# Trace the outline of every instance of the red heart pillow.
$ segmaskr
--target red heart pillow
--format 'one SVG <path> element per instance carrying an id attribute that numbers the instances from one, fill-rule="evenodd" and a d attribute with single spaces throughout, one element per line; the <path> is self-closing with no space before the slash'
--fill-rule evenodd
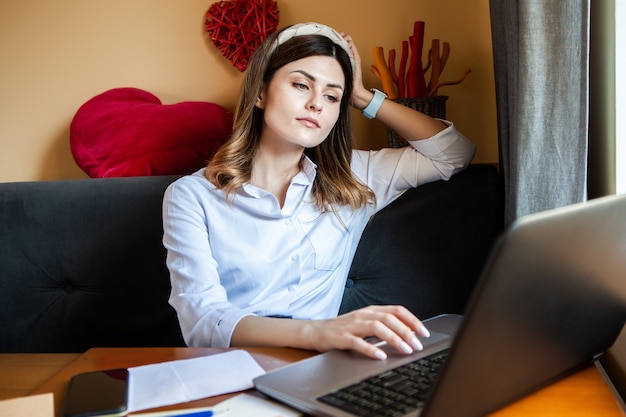
<path id="1" fill-rule="evenodd" d="M 92 98 L 81 106 L 72 120 L 70 128 L 70 145 L 73 156 L 79 167 L 91 177 L 113 177 L 188 174 L 202 167 L 226 140 L 232 131 L 233 114 L 217 104 L 206 102 L 187 102 L 165 105 L 153 94 L 136 88 L 117 88 L 105 92 Z"/>

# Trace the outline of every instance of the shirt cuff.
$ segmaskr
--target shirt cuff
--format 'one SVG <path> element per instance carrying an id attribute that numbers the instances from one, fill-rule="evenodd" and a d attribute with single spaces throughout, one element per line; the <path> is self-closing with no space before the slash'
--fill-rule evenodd
<path id="1" fill-rule="evenodd" d="M 242 318 L 254 314 L 237 309 L 225 311 L 223 315 L 218 319 L 215 325 L 211 336 L 210 345 L 212 347 L 216 347 L 225 348 L 230 347 L 233 332 L 236 326 Z"/>
<path id="2" fill-rule="evenodd" d="M 441 121 L 447 125 L 447 127 L 433 136 L 429 138 L 421 140 L 409 141 L 410 145 L 421 153 L 428 156 L 433 155 L 439 155 L 458 140 L 458 134 L 453 123 L 449 121 L 441 119 L 436 119 Z"/>

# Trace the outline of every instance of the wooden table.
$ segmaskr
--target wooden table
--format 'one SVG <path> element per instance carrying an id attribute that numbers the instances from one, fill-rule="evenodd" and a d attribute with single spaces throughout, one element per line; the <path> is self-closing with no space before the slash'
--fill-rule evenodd
<path id="1" fill-rule="evenodd" d="M 37 387 L 50 378 L 62 369 L 78 358 L 81 354 L 0 354 L 0 400 L 28 395 Z"/>
<path id="2" fill-rule="evenodd" d="M 137 366 L 147 364 L 195 357 L 222 352 L 226 349 L 198 348 L 95 348 L 83 354 L 0 354 L 0 399 L 29 394 L 54 393 L 56 416 L 60 415 L 60 409 L 69 379 L 76 373 L 93 370 Z M 519 401 L 493 414 L 492 417 L 548 416 L 553 417 L 621 417 L 625 416 L 596 367 L 590 366 Z M 293 349 L 267 348 L 249 348 L 247 349 L 265 370 L 269 370 L 312 356 L 312 352 Z M 213 405 L 231 396 L 232 394 L 213 397 L 184 404 L 185 407 L 197 407 Z M 160 408 L 181 408 L 182 405 Z"/>

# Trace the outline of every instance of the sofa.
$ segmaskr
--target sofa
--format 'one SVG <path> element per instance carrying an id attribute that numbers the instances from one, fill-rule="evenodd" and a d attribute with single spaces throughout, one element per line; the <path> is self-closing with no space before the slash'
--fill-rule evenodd
<path id="1" fill-rule="evenodd" d="M 5 183 L 0 184 L 0 352 L 83 352 L 92 347 L 184 346 L 175 311 L 168 303 L 170 284 L 162 238 L 162 198 L 165 188 L 178 176 L 151 176 Z M 426 318 L 442 313 L 462 313 L 492 246 L 502 229 L 501 183 L 497 168 L 486 164 L 472 165 L 448 181 L 436 181 L 408 191 L 374 217 L 364 232 L 348 277 L 341 312 L 345 312 L 370 304 L 402 303 L 420 317 Z"/>

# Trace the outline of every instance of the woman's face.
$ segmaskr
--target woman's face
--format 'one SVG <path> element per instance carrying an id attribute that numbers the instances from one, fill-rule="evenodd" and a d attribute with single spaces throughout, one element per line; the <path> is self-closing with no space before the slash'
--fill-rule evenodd
<path id="1" fill-rule="evenodd" d="M 269 84 L 265 86 L 257 102 L 257 107 L 264 109 L 264 122 L 261 140 L 281 146 L 294 146 L 298 148 L 308 148 L 317 146 L 326 138 L 338 119 L 344 90 L 344 75 L 340 65 L 334 58 L 325 56 L 312 56 L 289 63 L 277 70 Z"/>

